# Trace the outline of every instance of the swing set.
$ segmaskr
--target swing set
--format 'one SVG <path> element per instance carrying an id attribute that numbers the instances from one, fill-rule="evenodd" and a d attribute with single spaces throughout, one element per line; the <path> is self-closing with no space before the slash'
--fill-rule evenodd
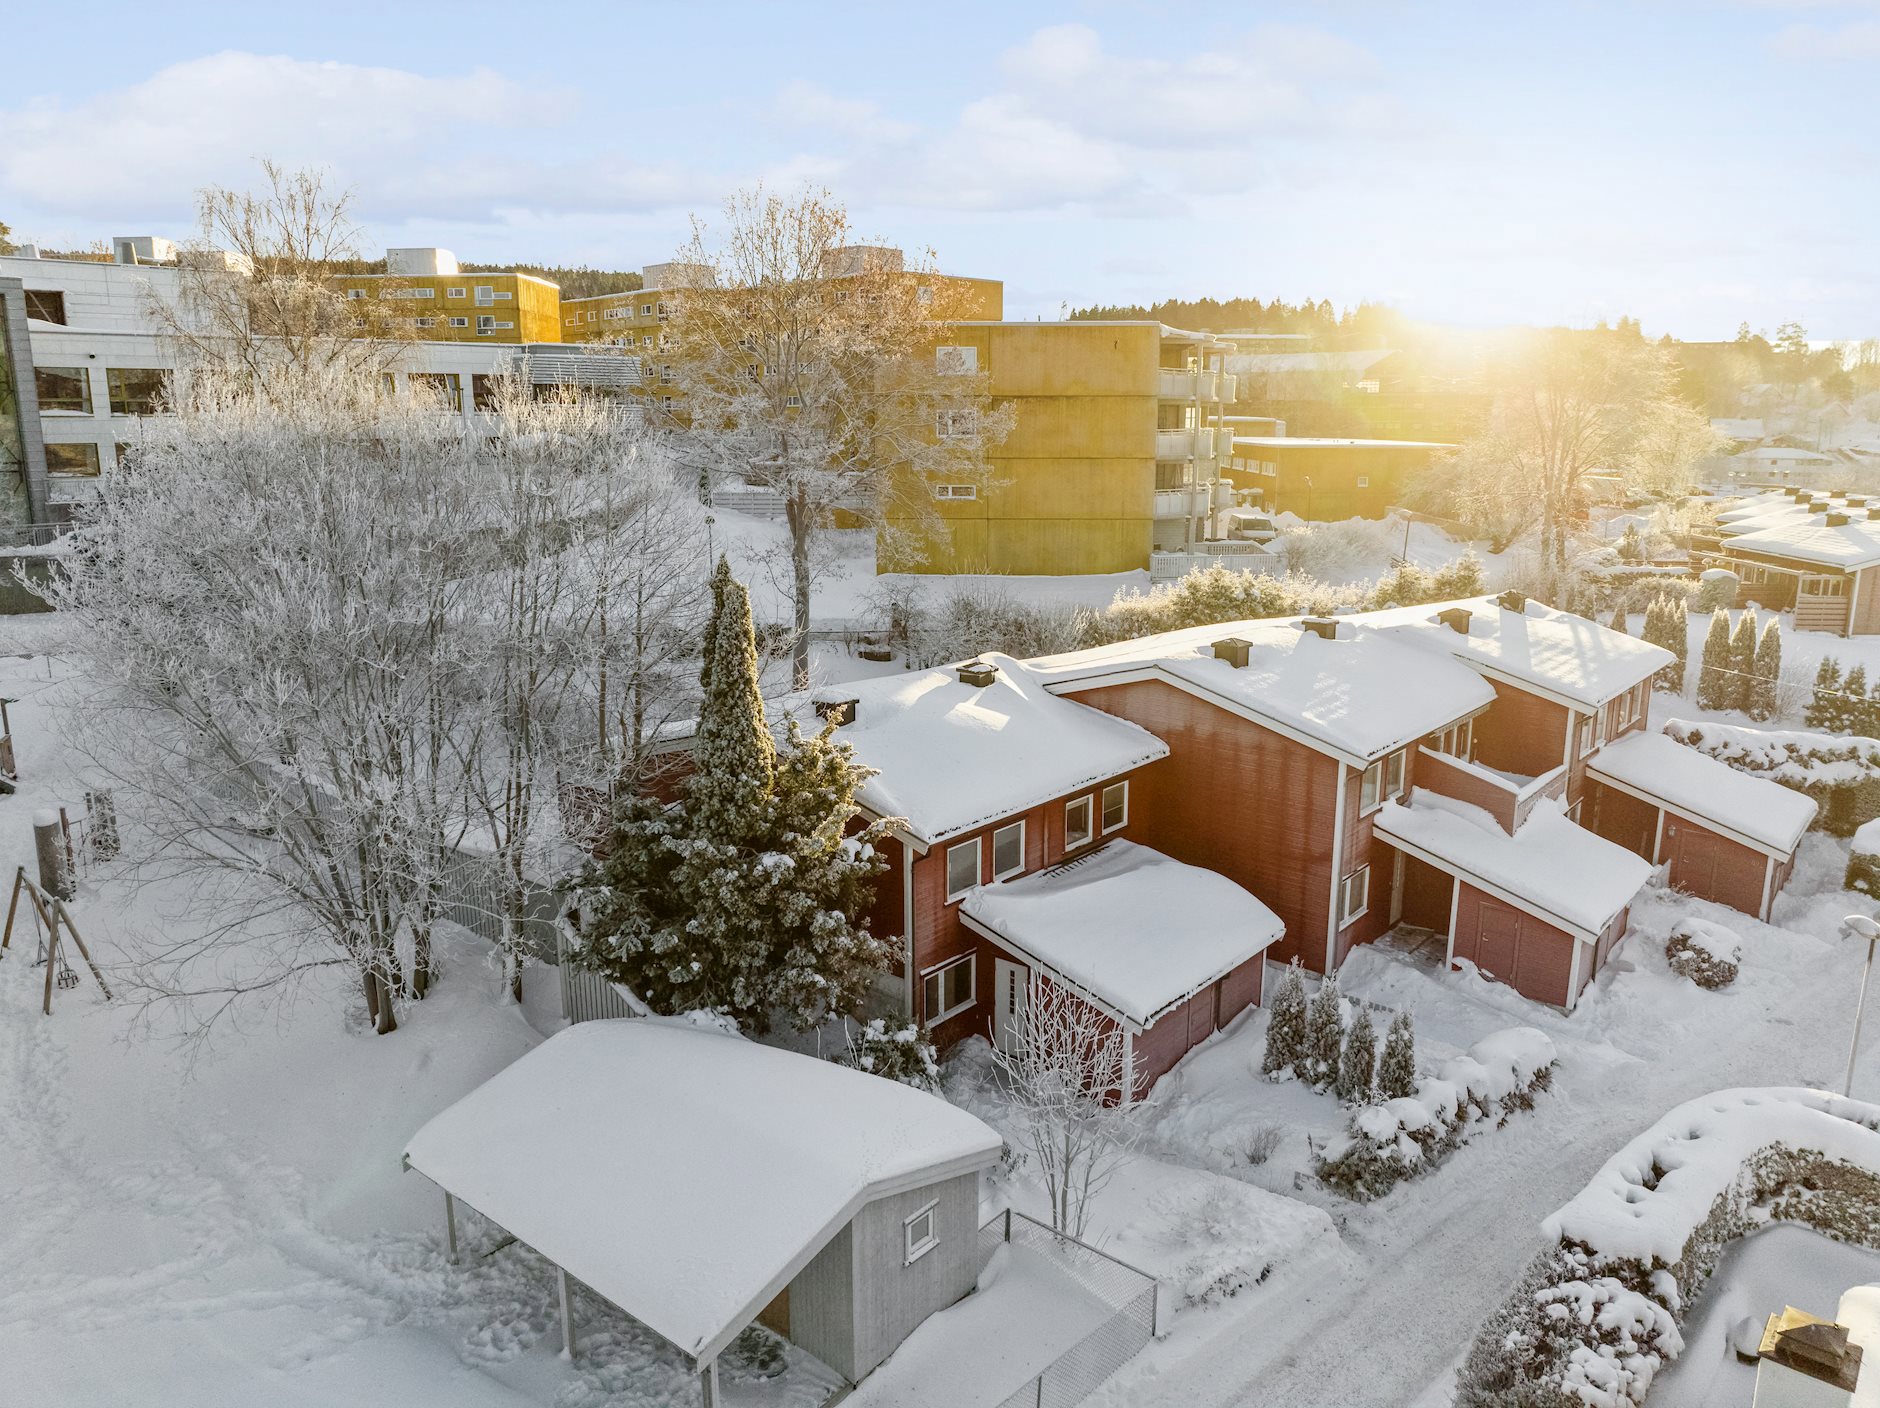
<path id="1" fill-rule="evenodd" d="M 62 946 L 62 935 L 68 935 L 95 979 L 106 1001 L 111 1001 L 112 995 L 101 972 L 89 952 L 62 898 L 49 892 L 27 875 L 22 865 L 17 870 L 4 928 L 0 935 L 0 957 L 10 947 L 22 893 L 29 899 L 39 942 L 39 955 L 33 966 L 44 963 L 46 973 L 42 1011 L 47 1017 L 51 1015 L 54 986 L 64 991 L 75 988 L 81 979 L 71 966 Z"/>

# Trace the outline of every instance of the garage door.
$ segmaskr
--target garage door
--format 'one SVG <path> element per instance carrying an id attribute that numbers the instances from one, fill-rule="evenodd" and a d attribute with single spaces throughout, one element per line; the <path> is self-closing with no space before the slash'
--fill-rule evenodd
<path id="1" fill-rule="evenodd" d="M 1719 867 L 1725 860 L 1724 847 L 1715 835 L 1701 828 L 1690 825 L 1667 814 L 1665 821 L 1665 847 L 1670 866 L 1670 879 L 1673 886 L 1696 895 L 1713 897 L 1719 894 Z"/>

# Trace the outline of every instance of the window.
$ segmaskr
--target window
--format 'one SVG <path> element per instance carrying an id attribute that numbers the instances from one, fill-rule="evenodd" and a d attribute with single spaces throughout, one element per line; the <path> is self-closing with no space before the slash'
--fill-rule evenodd
<path id="1" fill-rule="evenodd" d="M 423 328 L 435 327 L 436 321 L 435 317 L 418 317 L 413 320 L 416 327 Z"/>
<path id="2" fill-rule="evenodd" d="M 494 409 L 496 402 L 499 379 L 496 375 L 473 373 L 471 379 L 473 408 L 479 412 Z"/>
<path id="3" fill-rule="evenodd" d="M 980 843 L 976 838 L 951 846 L 947 853 L 947 899 L 952 902 L 980 883 Z"/>
<path id="4" fill-rule="evenodd" d="M 25 289 L 24 296 L 27 318 L 62 325 L 66 324 L 65 296 L 62 291 Z"/>
<path id="5" fill-rule="evenodd" d="M 1111 784 L 1105 787 L 1102 794 L 1102 829 L 1106 834 L 1119 828 L 1126 824 L 1128 811 L 1128 783 L 1124 781 Z"/>
<path id="6" fill-rule="evenodd" d="M 1802 576 L 1799 585 L 1799 596 L 1841 598 L 1847 596 L 1849 579 L 1844 575 L 1833 576 L 1827 575 Z"/>
<path id="7" fill-rule="evenodd" d="M 649 333 L 641 336 L 641 345 L 651 347 L 654 342 L 654 337 Z"/>
<path id="8" fill-rule="evenodd" d="M 1021 820 L 996 829 L 993 835 L 993 872 L 995 880 L 1001 880 L 1022 872 L 1025 867 L 1025 823 Z"/>
<path id="9" fill-rule="evenodd" d="M 463 287 L 450 287 L 446 289 L 446 296 L 449 298 L 462 298 L 466 296 L 466 289 Z"/>
<path id="10" fill-rule="evenodd" d="M 513 292 L 505 291 L 496 291 L 493 295 L 494 299 L 499 300 L 512 300 L 514 296 Z"/>
<path id="11" fill-rule="evenodd" d="M 106 370 L 111 413 L 115 415 L 148 415 L 158 413 L 167 397 L 168 389 L 167 373 L 160 369 L 115 368 Z"/>
<path id="12" fill-rule="evenodd" d="M 1065 850 L 1070 850 L 1089 842 L 1093 834 L 1093 811 L 1091 797 L 1083 796 L 1067 803 L 1065 811 Z"/>
<path id="13" fill-rule="evenodd" d="M 35 376 L 40 412 L 72 412 L 90 414 L 93 410 L 87 368 L 81 367 L 35 367 Z"/>
<path id="14" fill-rule="evenodd" d="M 1597 715 L 1590 714 L 1579 717 L 1576 726 L 1576 741 L 1575 750 L 1578 756 L 1584 757 L 1593 750 L 1597 737 Z"/>
<path id="15" fill-rule="evenodd" d="M 1370 486 L 1370 480 L 1368 476 L 1356 476 L 1356 487 L 1359 489 L 1368 489 Z"/>
<path id="16" fill-rule="evenodd" d="M 1367 865 L 1347 876 L 1342 883 L 1340 901 L 1340 924 L 1349 924 L 1362 916 L 1368 910 L 1368 893 L 1370 869 Z"/>
<path id="17" fill-rule="evenodd" d="M 48 444 L 44 446 L 48 474 L 64 476 L 95 477 L 101 472 L 98 445 L 89 443 L 75 444 Z"/>
<path id="18" fill-rule="evenodd" d="M 453 316 L 448 318 L 448 325 L 453 328 L 464 328 L 469 325 L 469 321 L 467 317 L 463 316 Z"/>
<path id="19" fill-rule="evenodd" d="M 944 345 L 935 347 L 935 373 L 942 375 L 969 375 L 977 372 L 977 346 Z"/>
<path id="20" fill-rule="evenodd" d="M 935 1222 L 938 1200 L 928 1203 L 904 1221 L 905 1264 L 910 1265 L 938 1245 Z"/>
<path id="21" fill-rule="evenodd" d="M 477 327 L 479 332 L 486 332 L 493 329 L 496 321 L 493 315 L 477 315 Z"/>
<path id="22" fill-rule="evenodd" d="M 394 288 L 381 291 L 380 295 L 381 299 L 428 299 L 436 297 L 436 290 L 428 288 Z"/>
<path id="23" fill-rule="evenodd" d="M 408 379 L 414 388 L 423 390 L 455 412 L 460 412 L 462 408 L 460 373 L 411 373 Z"/>
<path id="24" fill-rule="evenodd" d="M 349 300 L 362 299 L 366 296 L 366 290 L 358 288 L 350 288 L 346 290 L 346 296 Z"/>
<path id="25" fill-rule="evenodd" d="M 943 409 L 936 411 L 936 433 L 939 439 L 969 438 L 977 433 L 977 412 L 974 408 L 961 409 Z"/>
<path id="26" fill-rule="evenodd" d="M 648 317 L 652 316 L 654 309 L 654 305 L 650 303 L 645 303 L 640 306 L 640 316 L 644 317 Z"/>
<path id="27" fill-rule="evenodd" d="M 975 956 L 969 955 L 942 965 L 926 973 L 923 978 L 923 1013 L 925 1021 L 930 1027 L 973 1005 L 975 998 Z"/>
<path id="28" fill-rule="evenodd" d="M 977 500 L 977 486 L 969 484 L 937 484 L 933 486 L 935 498 L 945 500 Z"/>
<path id="29" fill-rule="evenodd" d="M 1472 720 L 1466 720 L 1447 729 L 1434 737 L 1435 751 L 1467 761 L 1471 756 L 1472 733 Z"/>
<path id="30" fill-rule="evenodd" d="M 672 384 L 674 378 L 673 369 L 670 363 L 660 365 L 659 374 L 659 379 L 662 384 Z"/>
<path id="31" fill-rule="evenodd" d="M 1382 792 L 1384 764 L 1381 759 L 1366 766 L 1362 774 L 1360 792 L 1360 816 L 1377 809 L 1381 805 L 1383 798 Z"/>
<path id="32" fill-rule="evenodd" d="M 786 408 L 801 408 L 804 403 L 803 398 L 799 395 L 792 394 L 785 397 L 785 404 Z"/>
<path id="33" fill-rule="evenodd" d="M 586 315 L 586 321 L 594 321 L 596 318 L 596 312 L 593 310 L 589 310 Z"/>
<path id="34" fill-rule="evenodd" d="M 931 304 L 934 296 L 934 289 L 930 286 L 920 285 L 916 290 L 917 302 L 923 305 Z"/>
<path id="35" fill-rule="evenodd" d="M 488 305 L 494 301 L 494 289 L 490 286 L 475 286 L 475 302 L 479 305 Z"/>
<path id="36" fill-rule="evenodd" d="M 116 442 L 114 446 L 114 457 L 116 466 L 121 469 L 125 466 L 133 448 L 130 444 L 123 442 Z"/>
<path id="37" fill-rule="evenodd" d="M 670 312 L 669 305 L 662 301 L 657 306 L 657 320 L 663 322 L 668 320 Z"/>
<path id="38" fill-rule="evenodd" d="M 1388 798 L 1401 795 L 1404 789 L 1407 753 L 1404 749 L 1389 756 L 1385 761 L 1384 795 Z"/>

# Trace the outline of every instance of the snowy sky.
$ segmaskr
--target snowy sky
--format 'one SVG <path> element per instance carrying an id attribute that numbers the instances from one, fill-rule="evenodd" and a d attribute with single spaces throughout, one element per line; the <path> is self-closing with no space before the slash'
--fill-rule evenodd
<path id="1" fill-rule="evenodd" d="M 127 233 L 186 234 L 196 185 L 249 183 L 255 156 L 327 165 L 358 191 L 358 212 L 373 245 L 443 243 L 463 257 L 634 266 L 671 257 L 693 211 L 713 212 L 727 190 L 752 180 L 825 182 L 850 204 L 861 236 L 937 251 L 943 268 L 1006 280 L 1008 316 L 1056 316 L 1061 306 L 1202 294 L 1385 299 L 1429 319 L 1475 324 L 1640 315 L 1649 330 L 1713 338 L 1799 316 L 1815 338 L 1880 336 L 1879 0 L 1552 0 L 1534 5 L 1338 0 L 1293 4 L 1041 3 L 847 4 L 361 4 L 249 6 L 92 0 L 82 8 L 22 4 L 7 16 L 8 81 L 0 95 L 0 215 L 20 236 L 60 245 Z"/>

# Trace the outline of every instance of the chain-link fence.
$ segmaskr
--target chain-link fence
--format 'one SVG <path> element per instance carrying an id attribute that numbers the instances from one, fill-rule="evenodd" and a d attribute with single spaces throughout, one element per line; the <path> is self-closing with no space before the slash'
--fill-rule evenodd
<path id="1" fill-rule="evenodd" d="M 1111 1308 L 1111 1315 L 1000 1404 L 997 1408 L 1068 1408 L 1080 1402 L 1145 1347 L 1158 1330 L 1158 1285 L 1155 1278 L 1035 1219 L 1009 1209 L 981 1227 L 979 1250 L 982 1270 L 1000 1244 L 1008 1242 L 1038 1252 L 1090 1294 Z"/>

